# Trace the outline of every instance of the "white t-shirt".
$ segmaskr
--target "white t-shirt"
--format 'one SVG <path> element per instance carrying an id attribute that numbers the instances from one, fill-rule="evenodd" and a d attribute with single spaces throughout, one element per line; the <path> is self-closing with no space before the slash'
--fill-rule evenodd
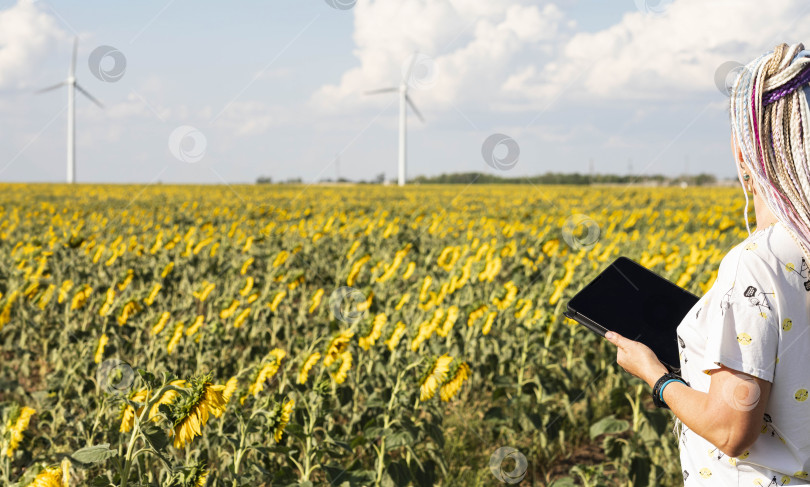
<path id="1" fill-rule="evenodd" d="M 681 374 L 693 389 L 707 393 L 710 385 L 710 371 L 721 365 L 773 382 L 762 425 L 762 433 L 749 450 L 737 458 L 730 458 L 680 422 L 679 445 L 684 485 L 755 486 L 810 485 L 810 399 L 810 304 L 810 271 L 799 246 L 780 222 L 753 233 L 730 251 L 721 261 L 715 283 L 683 319 L 677 330 L 680 354 Z M 740 403 L 733 406 L 749 410 L 754 406 Z"/>

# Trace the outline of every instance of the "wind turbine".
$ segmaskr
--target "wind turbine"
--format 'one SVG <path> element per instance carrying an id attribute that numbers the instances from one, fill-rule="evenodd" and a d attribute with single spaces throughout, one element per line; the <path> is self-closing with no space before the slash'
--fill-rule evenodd
<path id="1" fill-rule="evenodd" d="M 420 120 L 424 123 L 424 119 L 408 94 L 408 85 L 414 65 L 418 59 L 415 54 L 410 64 L 398 87 L 390 87 L 366 92 L 366 94 L 375 94 L 395 92 L 399 93 L 400 110 L 399 113 L 399 146 L 398 169 L 398 186 L 404 186 L 406 179 L 406 164 L 407 160 L 406 147 L 407 121 L 407 106 L 408 104 Z"/>
<path id="2" fill-rule="evenodd" d="M 68 110 L 67 133 L 67 183 L 72 184 L 75 180 L 75 90 L 79 91 L 91 101 L 103 109 L 102 104 L 77 83 L 75 76 L 75 69 L 77 56 L 78 42 L 78 37 L 74 37 L 74 42 L 72 59 L 67 79 L 53 86 L 38 91 L 35 93 L 42 93 L 57 89 L 63 86 L 68 86 Z"/>

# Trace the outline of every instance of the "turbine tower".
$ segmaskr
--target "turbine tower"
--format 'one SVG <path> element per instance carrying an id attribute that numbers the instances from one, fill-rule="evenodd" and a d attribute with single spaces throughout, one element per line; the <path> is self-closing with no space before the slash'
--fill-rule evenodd
<path id="1" fill-rule="evenodd" d="M 374 94 L 398 92 L 400 105 L 399 110 L 399 142 L 398 165 L 398 186 L 404 186 L 406 179 L 407 152 L 407 106 L 408 104 L 420 120 L 424 123 L 424 119 L 408 94 L 408 85 L 414 65 L 417 59 L 415 54 L 412 60 L 398 87 L 390 87 L 366 92 L 366 94 Z"/>
<path id="2" fill-rule="evenodd" d="M 75 69 L 77 56 L 78 42 L 78 37 L 74 37 L 72 60 L 70 65 L 69 74 L 67 79 L 53 86 L 38 91 L 35 93 L 42 93 L 57 89 L 63 86 L 68 86 L 68 110 L 67 133 L 67 183 L 71 184 L 75 182 L 75 90 L 79 91 L 91 101 L 103 109 L 102 104 L 77 83 L 75 76 Z"/>

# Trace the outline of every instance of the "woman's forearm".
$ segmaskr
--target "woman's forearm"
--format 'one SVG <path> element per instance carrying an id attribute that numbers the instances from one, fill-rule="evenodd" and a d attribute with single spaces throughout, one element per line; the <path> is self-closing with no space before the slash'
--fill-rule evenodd
<path id="1" fill-rule="evenodd" d="M 712 410 L 708 394 L 696 390 L 680 382 L 671 382 L 664 390 L 663 399 L 672 412 L 691 430 L 717 447 L 724 453 L 730 456 L 737 456 L 742 453 L 737 451 L 731 434 L 733 425 L 729 424 L 730 417 Z"/>

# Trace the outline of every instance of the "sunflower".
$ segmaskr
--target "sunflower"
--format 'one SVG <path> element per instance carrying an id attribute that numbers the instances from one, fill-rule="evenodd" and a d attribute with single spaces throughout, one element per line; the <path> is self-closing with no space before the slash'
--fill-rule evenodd
<path id="1" fill-rule="evenodd" d="M 280 349 L 276 348 L 269 353 L 270 357 L 270 361 L 264 364 L 259 371 L 256 378 L 249 388 L 248 393 L 255 397 L 264 389 L 264 385 L 266 381 L 274 376 L 278 370 L 283 359 L 286 355 L 286 352 Z"/>
<path id="2" fill-rule="evenodd" d="M 233 326 L 234 328 L 238 328 L 242 326 L 242 325 L 249 315 L 252 309 L 248 307 L 241 312 L 237 316 L 234 321 Z"/>
<path id="3" fill-rule="evenodd" d="M 402 307 L 410 301 L 410 293 L 405 293 L 399 301 L 397 305 L 395 306 L 395 310 L 398 311 L 402 309 Z"/>
<path id="4" fill-rule="evenodd" d="M 94 363 L 99 364 L 102 360 L 106 344 L 108 343 L 108 337 L 106 334 L 102 334 L 99 339 L 98 345 L 94 357 Z"/>
<path id="5" fill-rule="evenodd" d="M 305 384 L 308 378 L 308 374 L 312 368 L 317 363 L 321 356 L 320 352 L 314 352 L 307 358 L 302 367 L 299 373 L 298 380 L 298 384 Z"/>
<path id="6" fill-rule="evenodd" d="M 149 306 L 151 306 L 156 298 L 159 292 L 162 288 L 162 284 L 158 283 L 155 283 L 152 288 L 148 296 L 144 300 L 145 303 Z"/>
<path id="7" fill-rule="evenodd" d="M 194 463 L 189 470 L 189 473 L 183 485 L 193 487 L 203 487 L 206 483 L 209 472 L 205 461 Z"/>
<path id="8" fill-rule="evenodd" d="M 203 281 L 203 286 L 202 290 L 198 292 L 196 291 L 192 292 L 192 295 L 197 298 L 200 302 L 204 302 L 212 291 L 215 289 L 216 285 L 207 281 Z"/>
<path id="9" fill-rule="evenodd" d="M 288 423 L 289 423 L 290 417 L 294 407 L 295 402 L 292 398 L 282 406 L 278 412 L 280 418 L 274 429 L 274 437 L 276 442 L 280 442 L 282 438 L 283 431 Z"/>
<path id="10" fill-rule="evenodd" d="M 134 425 L 135 416 L 141 414 L 143 410 L 143 406 L 139 407 L 137 411 L 130 405 L 126 404 L 122 407 L 121 416 L 121 424 L 119 430 L 121 432 L 127 432 L 131 431 Z M 148 418 L 155 422 L 159 420 L 159 407 L 161 404 L 170 405 L 181 394 L 173 390 L 169 390 L 164 392 L 160 399 L 150 409 Z M 147 403 L 151 395 L 151 391 L 147 389 L 142 389 L 131 394 L 129 398 L 131 402 L 142 403 Z M 186 380 L 174 380 L 169 384 L 176 387 L 187 387 Z"/>
<path id="11" fill-rule="evenodd" d="M 167 354 L 171 355 L 177 345 L 180 341 L 183 335 L 184 327 L 184 323 L 178 323 L 175 328 L 173 335 L 170 339 L 167 345 Z"/>
<path id="12" fill-rule="evenodd" d="M 403 280 L 406 280 L 410 278 L 414 271 L 416 266 L 415 262 L 410 262 L 407 266 L 405 271 L 402 277 Z"/>
<path id="13" fill-rule="evenodd" d="M 446 379 L 450 364 L 454 359 L 445 353 L 440 357 L 432 360 L 425 370 L 420 379 L 420 401 L 425 401 L 431 399 L 435 394 L 436 390 Z"/>
<path id="14" fill-rule="evenodd" d="M 317 309 L 321 302 L 324 294 L 324 289 L 320 288 L 314 294 L 311 299 L 311 304 L 308 311 L 311 314 Z"/>
<path id="15" fill-rule="evenodd" d="M 494 311 L 489 313 L 485 322 L 482 328 L 482 333 L 483 335 L 487 335 L 491 329 L 493 323 L 497 315 L 497 311 Z"/>
<path id="16" fill-rule="evenodd" d="M 440 396 L 442 401 L 448 401 L 459 391 L 465 380 L 469 378 L 470 370 L 466 363 L 460 362 L 455 365 L 448 375 L 448 380 L 443 383 L 440 389 Z"/>
<path id="17" fill-rule="evenodd" d="M 230 399 L 238 386 L 238 381 L 236 376 L 229 379 L 226 383 L 223 392 L 223 399 L 225 400 L 226 404 L 229 403 Z"/>
<path id="18" fill-rule="evenodd" d="M 131 431 L 134 425 L 135 414 L 140 414 L 142 407 L 136 412 L 133 406 L 128 404 L 124 404 L 121 411 L 121 423 L 119 429 L 122 433 Z M 129 399 L 134 402 L 144 403 L 147 399 L 150 392 L 146 389 L 142 389 L 138 391 L 131 393 Z"/>
<path id="19" fill-rule="evenodd" d="M 371 346 L 375 344 L 376 340 L 380 338 L 382 330 L 387 322 L 387 315 L 380 313 L 375 317 L 370 331 L 368 335 L 359 339 L 359 346 L 365 350 L 368 350 Z"/>
<path id="20" fill-rule="evenodd" d="M 21 407 L 16 407 L 10 416 L 6 424 L 5 432 L 9 434 L 8 444 L 3 446 L 3 450 L 8 457 L 11 458 L 21 442 L 23 437 L 23 433 L 28 427 L 31 417 L 37 412 L 32 408 L 25 406 Z"/>
<path id="21" fill-rule="evenodd" d="M 336 383 L 341 384 L 344 382 L 347 376 L 348 372 L 351 368 L 352 364 L 352 356 L 350 351 L 345 351 L 340 354 L 340 365 L 336 373 L 333 374 L 333 377 Z"/>
<path id="22" fill-rule="evenodd" d="M 225 385 L 215 385 L 210 382 L 210 374 L 190 380 L 190 392 L 184 393 L 180 399 L 171 404 L 170 409 L 174 425 L 174 447 L 179 449 L 191 442 L 193 438 L 202 434 L 202 428 L 207 422 L 210 414 L 216 417 L 220 416 L 224 413 L 226 404 L 223 395 Z"/>
<path id="23" fill-rule="evenodd" d="M 49 466 L 40 472 L 28 486 L 29 487 L 67 487 L 68 483 L 63 483 L 63 472 L 61 466 Z"/>
<path id="24" fill-rule="evenodd" d="M 254 278 L 249 276 L 246 279 L 245 285 L 243 287 L 238 293 L 242 296 L 247 296 L 253 288 L 254 284 Z"/>
<path id="25" fill-rule="evenodd" d="M 472 326 L 478 319 L 486 313 L 488 309 L 487 305 L 482 305 L 470 313 L 467 322 L 468 327 Z"/>
<path id="26" fill-rule="evenodd" d="M 453 327 L 458 317 L 459 313 L 459 308 L 456 306 L 451 306 L 447 311 L 446 318 L 443 324 L 440 328 L 437 328 L 436 333 L 440 336 L 445 337 L 449 334 Z"/>
<path id="27" fill-rule="evenodd" d="M 278 307 L 283 299 L 287 295 L 287 291 L 279 291 L 274 297 L 272 301 L 267 305 L 273 312 L 277 312 Z"/>
<path id="28" fill-rule="evenodd" d="M 63 281 L 59 289 L 57 301 L 60 304 L 64 303 L 68 296 L 68 293 L 73 286 L 73 282 L 70 279 Z"/>
<path id="29" fill-rule="evenodd" d="M 158 322 L 152 327 L 151 332 L 152 336 L 159 334 L 163 329 L 168 322 L 170 318 L 170 312 L 166 311 L 167 312 L 163 312 Z"/>
<path id="30" fill-rule="evenodd" d="M 233 315 L 236 310 L 240 305 L 239 301 L 234 299 L 229 306 L 230 307 L 225 308 L 220 311 L 219 315 L 221 319 L 226 319 Z"/>
<path id="31" fill-rule="evenodd" d="M 406 325 L 400 320 L 396 325 L 394 330 L 391 334 L 389 338 L 385 342 L 389 350 L 392 351 L 396 348 L 406 331 Z"/>
<path id="32" fill-rule="evenodd" d="M 419 325 L 419 330 L 416 337 L 415 336 L 411 343 L 411 350 L 415 352 L 423 342 L 429 339 L 438 326 L 437 315 L 440 319 L 442 312 L 441 310 L 437 310 L 434 314 L 434 318 L 429 321 L 425 321 Z"/>
<path id="33" fill-rule="evenodd" d="M 345 351 L 353 334 L 353 332 L 346 330 L 333 337 L 326 351 L 324 359 L 324 366 L 328 367 Z"/>
<path id="34" fill-rule="evenodd" d="M 167 405 L 171 404 L 180 396 L 180 392 L 172 390 L 167 390 L 162 395 L 158 401 L 153 405 L 149 412 L 148 418 L 154 421 L 158 421 L 159 417 L 159 406 L 164 404 Z M 187 381 L 180 379 L 170 382 L 170 385 L 181 388 L 185 388 L 188 387 Z"/>
<path id="35" fill-rule="evenodd" d="M 205 315 L 198 315 L 193 323 L 185 332 L 187 336 L 190 336 L 197 332 L 202 326 L 204 323 Z"/>

